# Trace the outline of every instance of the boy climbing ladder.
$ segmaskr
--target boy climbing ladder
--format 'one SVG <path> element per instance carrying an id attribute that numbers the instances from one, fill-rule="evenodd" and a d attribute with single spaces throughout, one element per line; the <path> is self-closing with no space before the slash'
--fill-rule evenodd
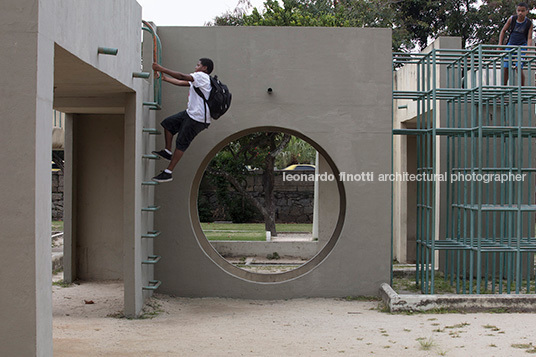
<path id="1" fill-rule="evenodd" d="M 204 99 L 196 92 L 195 87 L 199 89 L 206 99 L 209 97 L 212 89 L 210 74 L 214 67 L 213 60 L 206 58 L 201 58 L 197 64 L 193 73 L 186 74 L 168 69 L 156 63 L 153 64 L 153 70 L 160 72 L 164 81 L 179 86 L 189 86 L 189 93 L 187 109 L 171 116 L 163 120 L 161 124 L 165 132 L 165 148 L 159 151 L 153 151 L 153 153 L 165 159 L 170 160 L 168 167 L 158 175 L 152 178 L 153 181 L 160 182 L 167 182 L 172 181 L 172 171 L 180 160 L 192 141 L 200 132 L 209 127 L 211 121 L 210 110 Z M 175 151 L 171 151 L 172 147 L 172 139 L 175 134 L 177 135 Z"/>

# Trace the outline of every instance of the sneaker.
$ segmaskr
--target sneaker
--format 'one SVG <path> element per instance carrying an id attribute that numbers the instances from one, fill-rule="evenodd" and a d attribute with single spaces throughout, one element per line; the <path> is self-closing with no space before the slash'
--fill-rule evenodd
<path id="1" fill-rule="evenodd" d="M 161 151 L 152 151 L 152 153 L 157 155 L 164 159 L 171 161 L 172 155 L 168 153 L 164 150 L 159 150 Z"/>
<path id="2" fill-rule="evenodd" d="M 172 181 L 172 174 L 168 173 L 167 173 L 164 171 L 163 170 L 160 174 L 152 178 L 153 181 L 158 182 L 168 182 Z"/>

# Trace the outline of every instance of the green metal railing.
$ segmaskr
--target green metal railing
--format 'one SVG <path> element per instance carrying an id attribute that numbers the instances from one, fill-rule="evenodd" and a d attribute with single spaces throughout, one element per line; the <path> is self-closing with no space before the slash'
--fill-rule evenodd
<path id="1" fill-rule="evenodd" d="M 435 288 L 436 266 L 442 271 L 445 280 L 455 287 L 457 293 L 535 293 L 534 256 L 536 252 L 534 186 L 536 170 L 533 166 L 536 126 L 533 119 L 536 88 L 533 84 L 536 55 L 536 48 L 515 46 L 505 49 L 498 46 L 481 45 L 473 49 L 463 50 L 435 49 L 425 54 L 394 53 L 393 57 L 394 71 L 403 66 L 413 66 L 416 72 L 417 90 L 393 90 L 394 109 L 399 107 L 397 100 L 410 99 L 416 107 L 416 129 L 393 129 L 393 135 L 415 135 L 417 146 L 417 174 L 422 174 L 417 182 L 416 263 L 416 281 L 422 292 L 434 294 Z M 527 86 L 522 86 L 522 72 L 513 67 L 523 63 Z M 504 85 L 506 73 L 511 82 Z"/>
<path id="2" fill-rule="evenodd" d="M 142 30 L 149 32 L 153 38 L 153 62 L 161 64 L 162 51 L 161 44 L 160 40 L 153 27 L 146 21 L 142 21 L 143 25 Z M 162 80 L 161 76 L 157 76 L 156 72 L 153 74 L 154 78 L 154 95 L 153 102 L 144 102 L 143 105 L 147 106 L 151 109 L 156 110 L 160 110 L 162 101 Z"/>

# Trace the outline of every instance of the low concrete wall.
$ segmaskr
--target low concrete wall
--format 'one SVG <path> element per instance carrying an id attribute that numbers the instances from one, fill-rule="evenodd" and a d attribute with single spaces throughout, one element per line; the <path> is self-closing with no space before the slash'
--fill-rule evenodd
<path id="1" fill-rule="evenodd" d="M 275 252 L 276 252 L 281 256 L 288 256 L 303 259 L 311 259 L 319 250 L 319 241 L 303 242 L 267 242 L 257 241 L 247 242 L 225 241 L 212 241 L 211 243 L 214 249 L 223 256 L 230 257 L 255 256 L 260 256 L 264 257 Z"/>
<path id="2" fill-rule="evenodd" d="M 275 172 L 274 191 L 277 223 L 312 223 L 313 219 L 314 197 L 314 182 L 310 181 L 283 181 L 283 176 L 282 172 Z M 201 185 L 199 194 L 205 201 L 211 212 L 213 220 L 233 220 L 229 215 L 227 205 L 218 198 L 216 187 L 213 186 L 204 178 Z M 247 189 L 250 194 L 264 204 L 264 190 L 262 173 L 253 173 L 247 179 Z M 230 198 L 241 197 L 231 185 L 229 185 L 227 194 Z M 250 220 L 254 222 L 265 222 L 261 213 L 254 209 L 256 215 Z M 310 174 L 311 172 L 296 171 L 296 173 L 301 173 Z"/>
<path id="3" fill-rule="evenodd" d="M 390 312 L 404 312 L 427 311 L 439 309 L 443 309 L 470 312 L 490 311 L 519 312 L 536 312 L 536 298 L 535 294 L 527 295 L 498 294 L 496 295 L 480 295 L 472 294 L 458 295 L 454 294 L 434 295 L 416 295 L 408 294 L 398 295 L 388 284 L 383 283 L 380 288 L 380 296 Z"/>
<path id="4" fill-rule="evenodd" d="M 53 171 L 52 174 L 52 220 L 56 221 L 59 220 L 63 220 L 64 200 L 64 177 L 62 171 Z"/>

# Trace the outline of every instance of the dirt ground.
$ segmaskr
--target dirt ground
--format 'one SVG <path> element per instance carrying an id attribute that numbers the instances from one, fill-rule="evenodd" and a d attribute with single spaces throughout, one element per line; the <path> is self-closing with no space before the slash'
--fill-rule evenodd
<path id="1" fill-rule="evenodd" d="M 150 302 L 144 319 L 131 320 L 119 317 L 123 303 L 123 287 L 121 282 L 85 282 L 69 287 L 53 286 L 53 319 L 54 356 L 317 356 L 363 356 L 368 355 L 391 356 L 526 356 L 536 353 L 536 314 L 390 314 L 378 310 L 379 301 L 348 301 L 344 299 L 303 299 L 272 301 L 260 301 L 214 298 L 191 299 L 157 295 Z"/>

